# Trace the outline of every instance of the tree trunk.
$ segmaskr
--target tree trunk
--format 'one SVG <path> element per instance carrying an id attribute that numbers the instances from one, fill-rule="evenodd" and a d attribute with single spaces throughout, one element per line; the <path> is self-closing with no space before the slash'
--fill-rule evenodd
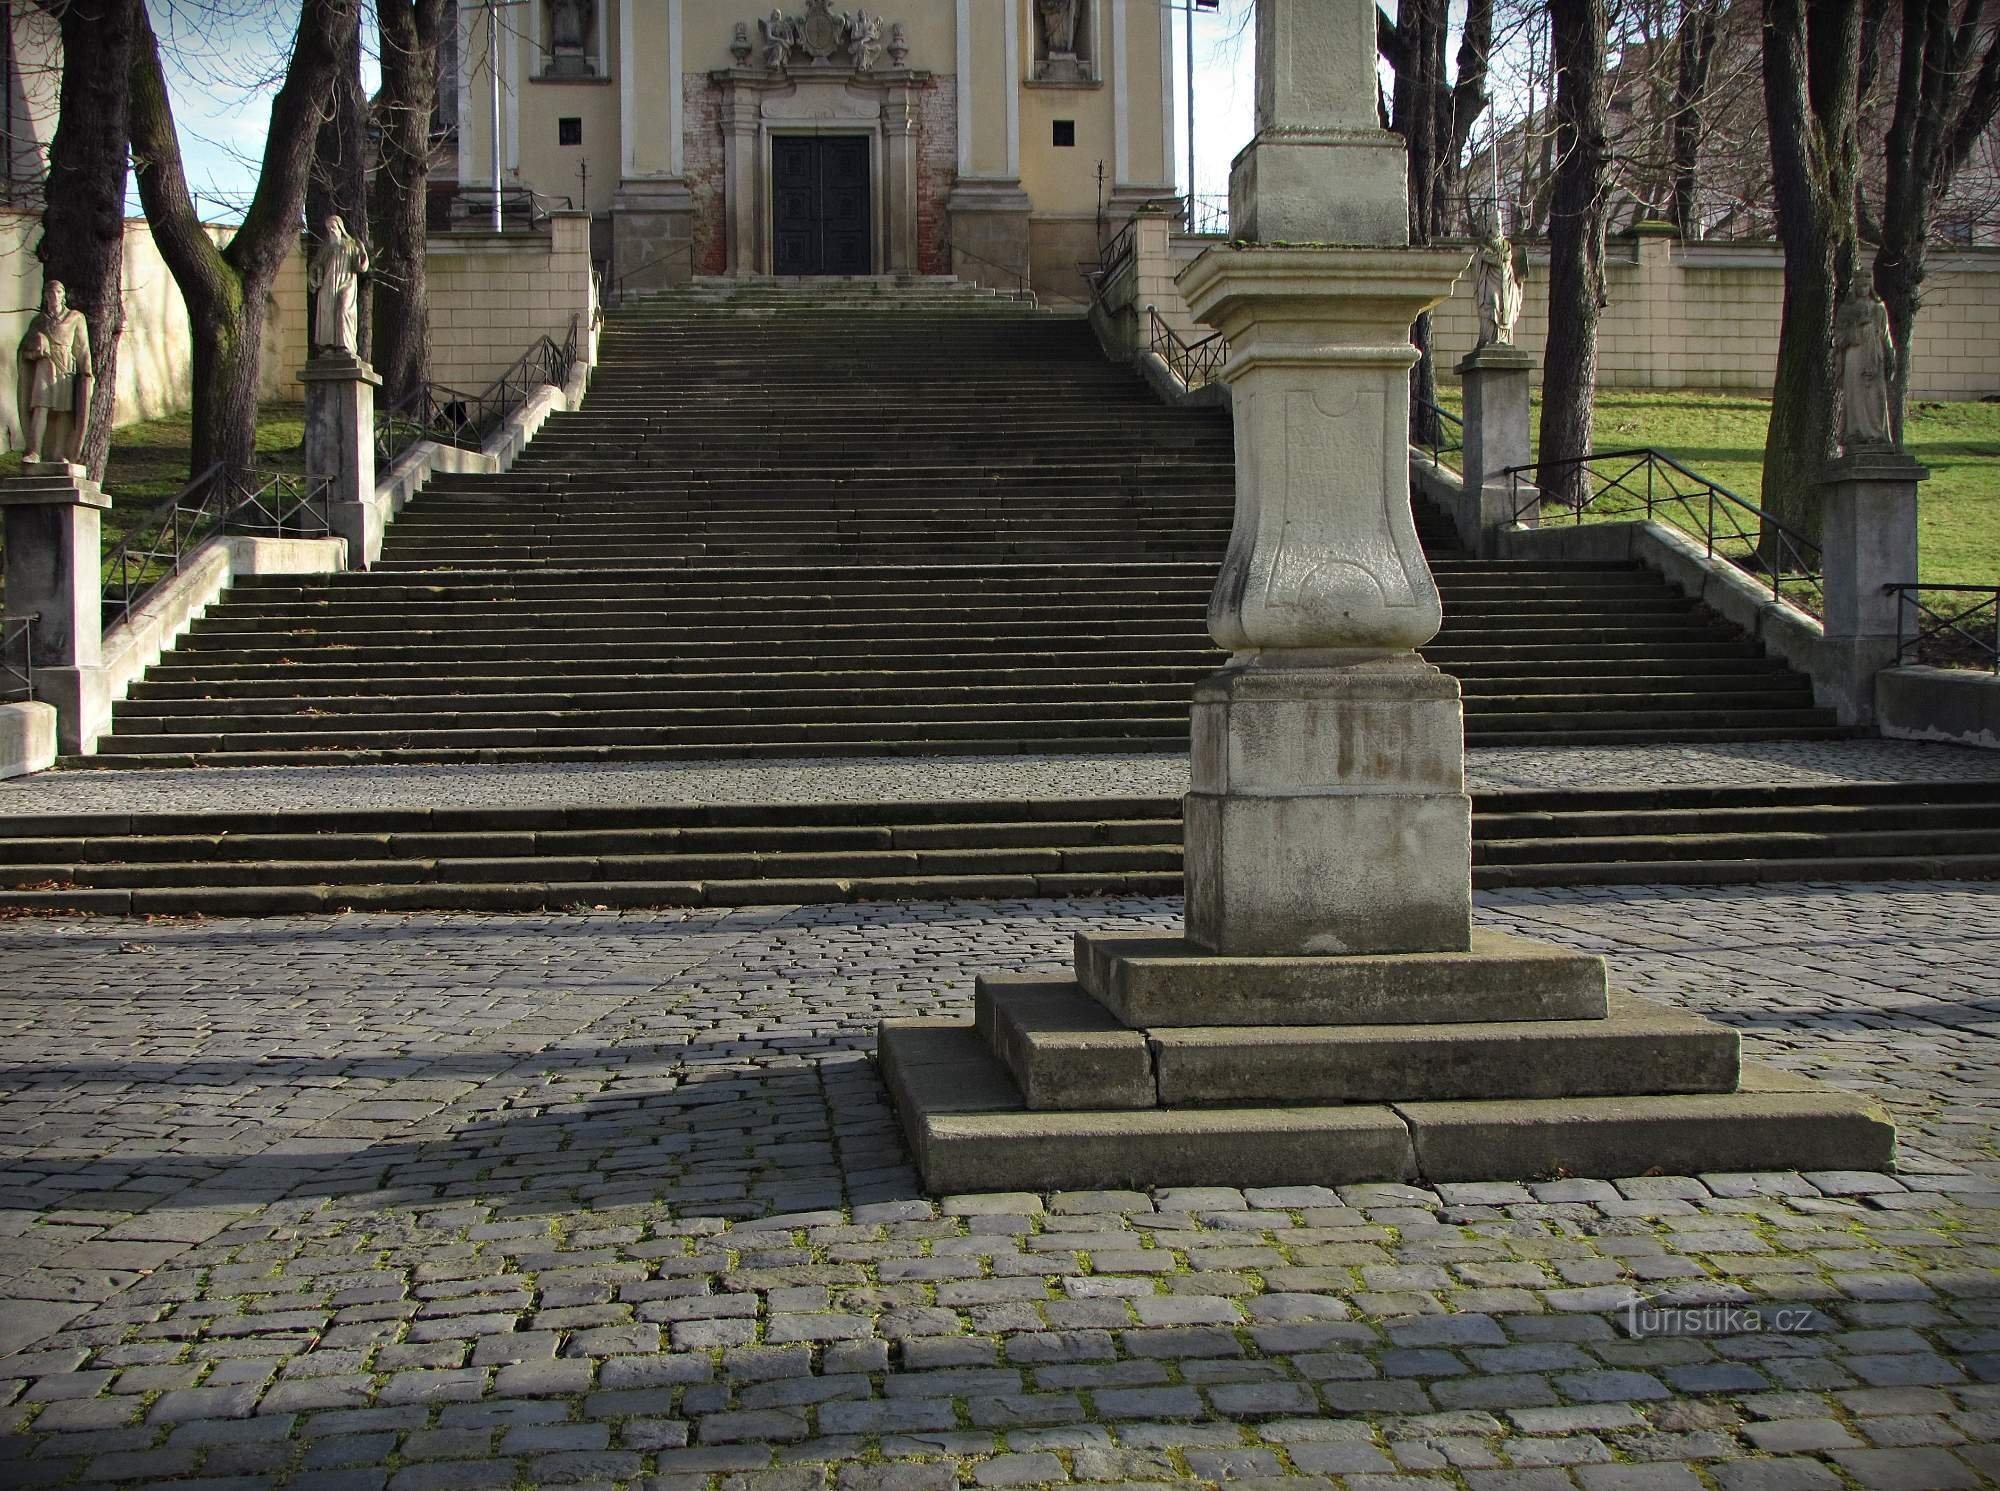
<path id="1" fill-rule="evenodd" d="M 1896 347 L 1891 406 L 1895 433 L 1900 441 L 1910 374 L 1910 345 L 1920 305 L 1931 228 L 1938 209 L 1976 142 L 1987 134 L 2000 107 L 2000 28 L 1985 28 L 1983 0 L 1963 0 L 1960 14 L 1954 18 L 1952 0 L 1904 0 L 1897 91 L 1892 121 L 1884 139 L 1885 181 L 1872 278 L 1886 306 Z"/>
<path id="2" fill-rule="evenodd" d="M 1860 7 L 1856 0 L 1766 0 L 1763 39 L 1765 96 L 1772 156 L 1774 209 L 1784 258 L 1783 310 L 1771 417 L 1765 447 L 1762 506 L 1782 525 L 1816 543 L 1820 528 L 1817 483 L 1824 463 L 1834 452 L 1838 428 L 1838 369 L 1833 320 L 1842 290 L 1852 279 L 1856 247 L 1855 203 L 1858 160 L 1856 84 L 1859 61 Z M 1766 534 L 1760 548 L 1774 562 L 1778 552 L 1774 536 Z"/>
<path id="3" fill-rule="evenodd" d="M 341 217 L 348 233 L 365 245 L 370 239 L 366 122 L 367 100 L 361 78 L 360 13 L 355 8 L 340 43 L 341 54 L 326 113 L 316 133 L 305 201 L 307 238 L 315 244 L 323 239 L 323 225 L 329 214 Z M 371 319 L 367 297 L 357 297 L 357 353 L 365 362 L 371 353 Z M 309 344 L 317 343 L 316 329 L 311 326 L 313 304 L 308 300 Z"/>
<path id="4" fill-rule="evenodd" d="M 451 13 L 446 0 L 378 0 L 381 46 L 382 85 L 376 106 L 380 132 L 379 158 L 373 188 L 371 224 L 376 241 L 373 302 L 376 337 L 374 359 L 384 379 L 384 399 L 391 404 L 408 396 L 428 378 L 428 309 L 426 263 L 427 200 L 431 121 L 435 106 L 437 57 Z"/>
<path id="5" fill-rule="evenodd" d="M 1553 57 L 1557 71 L 1554 133 L 1557 156 L 1550 200 L 1549 332 L 1546 344 L 1538 458 L 1545 463 L 1571 461 L 1591 453 L 1598 323 L 1603 300 L 1603 267 L 1609 154 L 1605 70 L 1605 45 L 1608 21 L 1604 0 L 1550 0 Z M 1589 493 L 1587 472 L 1580 465 L 1557 469 L 1545 464 L 1538 474 L 1544 496 L 1579 506 Z"/>
<path id="6" fill-rule="evenodd" d="M 62 281 L 70 304 L 86 315 L 95 379 L 83 459 L 93 480 L 103 477 L 116 410 L 118 341 L 123 327 L 122 259 L 127 151 L 127 82 L 137 0 L 50 0 L 64 42 L 57 125 L 51 146 L 42 236 L 36 250 L 45 280 Z"/>
<path id="7" fill-rule="evenodd" d="M 156 37 L 141 3 L 131 58 L 129 126 L 137 184 L 153 237 L 187 304 L 194 346 L 191 470 L 197 473 L 218 462 L 246 467 L 254 464 L 262 331 L 272 287 L 288 258 L 298 251 L 300 222 L 316 129 L 340 59 L 340 47 L 357 0 L 303 0 L 298 32 L 283 84 L 274 99 L 258 183 L 241 225 L 226 247 L 218 249 L 195 213 L 189 192 Z"/>
<path id="8" fill-rule="evenodd" d="M 1694 0 L 1685 7 L 1677 29 L 1675 86 L 1672 119 L 1671 162 L 1672 218 L 1683 239 L 1692 240 L 1700 236 L 1698 165 L 1702 140 L 1703 110 L 1709 89 L 1717 30 L 1717 0 Z"/>

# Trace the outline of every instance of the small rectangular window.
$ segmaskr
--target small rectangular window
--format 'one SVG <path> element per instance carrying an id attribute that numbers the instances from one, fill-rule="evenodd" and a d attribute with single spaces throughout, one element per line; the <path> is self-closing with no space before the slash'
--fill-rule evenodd
<path id="1" fill-rule="evenodd" d="M 582 145 L 583 141 L 582 134 L 582 121 L 580 117 L 563 117 L 558 119 L 558 143 L 562 146 Z"/>
<path id="2" fill-rule="evenodd" d="M 1053 146 L 1058 147 L 1074 147 L 1076 143 L 1076 126 L 1074 120 L 1054 120 L 1053 125 Z"/>

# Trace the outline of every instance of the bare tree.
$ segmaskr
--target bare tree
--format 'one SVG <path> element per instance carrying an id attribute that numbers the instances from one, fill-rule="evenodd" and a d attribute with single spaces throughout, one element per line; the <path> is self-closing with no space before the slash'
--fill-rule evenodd
<path id="1" fill-rule="evenodd" d="M 135 175 L 154 239 L 188 306 L 193 345 L 192 470 L 199 471 L 216 462 L 245 467 L 253 464 L 263 331 L 273 286 L 286 259 L 296 250 L 315 135 L 341 59 L 341 47 L 357 0 L 301 0 L 301 15 L 284 80 L 274 99 L 257 188 L 241 224 L 227 245 L 219 248 L 202 226 L 191 200 L 155 32 L 141 3 L 131 59 L 129 125 Z"/>
<path id="2" fill-rule="evenodd" d="M 1886 305 L 1897 349 L 1892 405 L 1898 436 L 1910 373 L 1910 348 L 1933 226 L 1958 174 L 1991 129 L 2000 107 L 2000 27 L 1986 17 L 1991 6 L 1980 0 L 1903 0 L 1894 112 L 1883 142 L 1884 169 L 1879 220 L 1867 212 L 1865 188 L 1861 196 L 1865 235 L 1877 244 L 1872 281 Z"/>
<path id="3" fill-rule="evenodd" d="M 428 174 L 431 160 L 431 128 L 436 105 L 438 56 L 453 13 L 449 0 L 376 0 L 380 34 L 382 84 L 375 112 L 380 130 L 379 157 L 373 186 L 375 359 L 384 379 L 384 394 L 391 402 L 407 395 L 428 377 L 428 306 L 425 249 Z"/>
<path id="4" fill-rule="evenodd" d="M 1488 105 L 1487 79 L 1493 40 L 1493 0 L 1469 0 L 1460 37 L 1455 82 L 1448 76 L 1445 63 L 1450 26 L 1446 0 L 1401 0 L 1393 31 L 1378 14 L 1378 49 L 1388 56 L 1395 78 L 1390 126 L 1406 141 L 1411 242 L 1421 245 L 1451 231 L 1462 161 L 1476 120 Z M 1436 366 L 1432 348 L 1431 317 L 1427 312 L 1413 325 L 1412 338 L 1420 357 L 1412 372 L 1412 425 L 1419 439 L 1433 436 L 1430 408 L 1436 404 Z"/>
<path id="5" fill-rule="evenodd" d="M 1857 85 L 1861 79 L 1861 5 L 1858 0 L 1766 0 L 1763 40 L 1764 84 L 1774 182 L 1774 208 L 1784 259 L 1783 307 L 1776 374 L 1763 468 L 1763 506 L 1782 524 L 1816 541 L 1820 516 L 1815 487 L 1824 463 L 1834 450 L 1837 429 L 1834 315 L 1843 289 L 1851 282 L 1856 260 L 1856 195 L 1859 172 Z"/>
<path id="6" fill-rule="evenodd" d="M 83 459 L 93 479 L 102 479 L 116 407 L 116 358 L 124 320 L 122 285 L 125 181 L 127 169 L 128 74 L 140 0 L 39 0 L 60 29 L 63 53 L 58 122 L 51 144 L 42 235 L 36 250 L 45 278 L 62 281 L 70 304 L 86 315 L 96 376 Z"/>
<path id="7" fill-rule="evenodd" d="M 1544 464 L 1569 461 L 1590 453 L 1593 429 L 1598 320 L 1603 303 L 1604 255 L 1610 149 L 1607 126 L 1605 55 L 1608 21 L 1605 0 L 1549 0 L 1552 49 L 1556 70 L 1554 115 L 1556 163 L 1550 200 L 1548 322 L 1538 454 Z M 1587 491 L 1587 476 L 1579 465 L 1556 470 L 1545 464 L 1540 472 L 1542 491 L 1554 500 L 1580 503 Z"/>
<path id="8" fill-rule="evenodd" d="M 1671 113 L 1671 218 L 1684 238 L 1700 237 L 1699 178 L 1703 113 L 1710 91 L 1722 0 L 1697 0 L 1683 6 L 1676 30 L 1675 59 L 1675 84 Z"/>
<path id="9" fill-rule="evenodd" d="M 354 6 L 346 20 L 333 85 L 315 138 L 305 197 L 305 216 L 308 238 L 319 240 L 327 217 L 340 216 L 348 233 L 365 244 L 369 238 L 369 172 L 367 130 L 368 103 L 361 76 L 362 48 L 359 6 Z M 371 330 L 366 297 L 358 302 L 357 353 L 365 360 L 370 356 Z"/>

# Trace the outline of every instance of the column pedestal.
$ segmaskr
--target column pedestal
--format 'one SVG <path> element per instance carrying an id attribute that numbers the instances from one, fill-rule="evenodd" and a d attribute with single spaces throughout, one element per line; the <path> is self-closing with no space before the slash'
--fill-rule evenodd
<path id="1" fill-rule="evenodd" d="M 1876 673 L 1896 663 L 1900 599 L 1884 586 L 1918 579 L 1917 484 L 1930 476 L 1930 471 L 1900 451 L 1857 451 L 1829 464 L 1820 481 L 1825 634 L 1830 665 L 1819 681 L 1835 695 L 1834 703 L 1843 724 L 1870 725 L 1875 720 L 1874 687 Z"/>
<path id="2" fill-rule="evenodd" d="M 1517 516 L 1515 490 L 1500 472 L 1530 463 L 1530 384 L 1534 363 L 1529 353 L 1512 345 L 1496 344 L 1476 349 L 1457 364 L 1463 387 L 1463 494 L 1457 520 L 1462 539 L 1482 558 L 1499 557 L 1501 531 L 1517 521 L 1532 527 L 1539 521 L 1538 505 L 1530 505 L 1524 515 Z"/>
<path id="3" fill-rule="evenodd" d="M 329 521 L 333 533 L 347 541 L 347 568 L 365 571 L 380 557 L 385 523 L 375 492 L 374 390 L 382 381 L 369 365 L 350 355 L 333 353 L 317 356 L 297 375 L 306 388 L 306 463 L 308 481 L 330 480 Z"/>
<path id="4" fill-rule="evenodd" d="M 111 703 L 102 668 L 102 573 L 101 514 L 111 502 L 78 464 L 47 461 L 23 464 L 21 476 L 0 480 L 0 523 L 4 523 L 6 614 L 35 617 L 29 656 L 34 672 L 36 697 L 56 709 L 59 748 L 68 755 L 85 752 L 108 718 Z"/>
<path id="5" fill-rule="evenodd" d="M 687 282 L 694 271 L 691 254 L 694 209 L 692 196 L 684 180 L 676 178 L 622 180 L 611 205 L 612 267 L 615 282 L 606 292 L 620 294 L 659 289 Z"/>
<path id="6" fill-rule="evenodd" d="M 1603 959 L 1472 929 L 1470 831 L 1459 686 L 1417 655 L 1442 624 L 1440 596 L 1416 537 L 1408 493 L 1409 324 L 1445 297 L 1466 265 L 1462 254 L 1404 247 L 1400 167 L 1389 182 L 1382 133 L 1373 129 L 1375 7 L 1364 0 L 1258 0 L 1257 226 L 1267 234 L 1297 203 L 1266 191 L 1298 128 L 1351 135 L 1301 169 L 1301 201 L 1360 198 L 1301 237 L 1355 236 L 1356 248 L 1249 246 L 1210 249 L 1177 276 L 1192 315 L 1229 337 L 1237 487 L 1233 530 L 1209 606 L 1209 631 L 1232 661 L 1194 692 L 1192 787 L 1186 802 L 1186 937 L 1079 934 L 1074 979 L 980 977 L 971 1021 L 888 1021 L 880 1032 L 881 1065 L 926 1185 L 935 1191 L 1600 1177 L 1733 1170 L 1887 1167 L 1895 1131 L 1868 1103 L 1742 1063 L 1735 1030 L 1608 991 Z"/>

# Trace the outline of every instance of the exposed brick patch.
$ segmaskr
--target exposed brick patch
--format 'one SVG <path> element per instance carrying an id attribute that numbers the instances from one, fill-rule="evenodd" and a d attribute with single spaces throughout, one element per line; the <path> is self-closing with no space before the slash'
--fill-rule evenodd
<path id="1" fill-rule="evenodd" d="M 692 72 L 683 74 L 683 158 L 685 179 L 693 200 L 694 266 L 700 274 L 724 274 L 727 264 L 727 234 L 725 208 L 725 164 L 721 117 L 721 94 L 706 73 Z"/>
<path id="2" fill-rule="evenodd" d="M 924 274 L 945 274 L 951 271 L 948 237 L 948 199 L 956 179 L 957 150 L 956 75 L 939 75 L 917 97 L 918 124 L 917 187 L 917 268 Z"/>

